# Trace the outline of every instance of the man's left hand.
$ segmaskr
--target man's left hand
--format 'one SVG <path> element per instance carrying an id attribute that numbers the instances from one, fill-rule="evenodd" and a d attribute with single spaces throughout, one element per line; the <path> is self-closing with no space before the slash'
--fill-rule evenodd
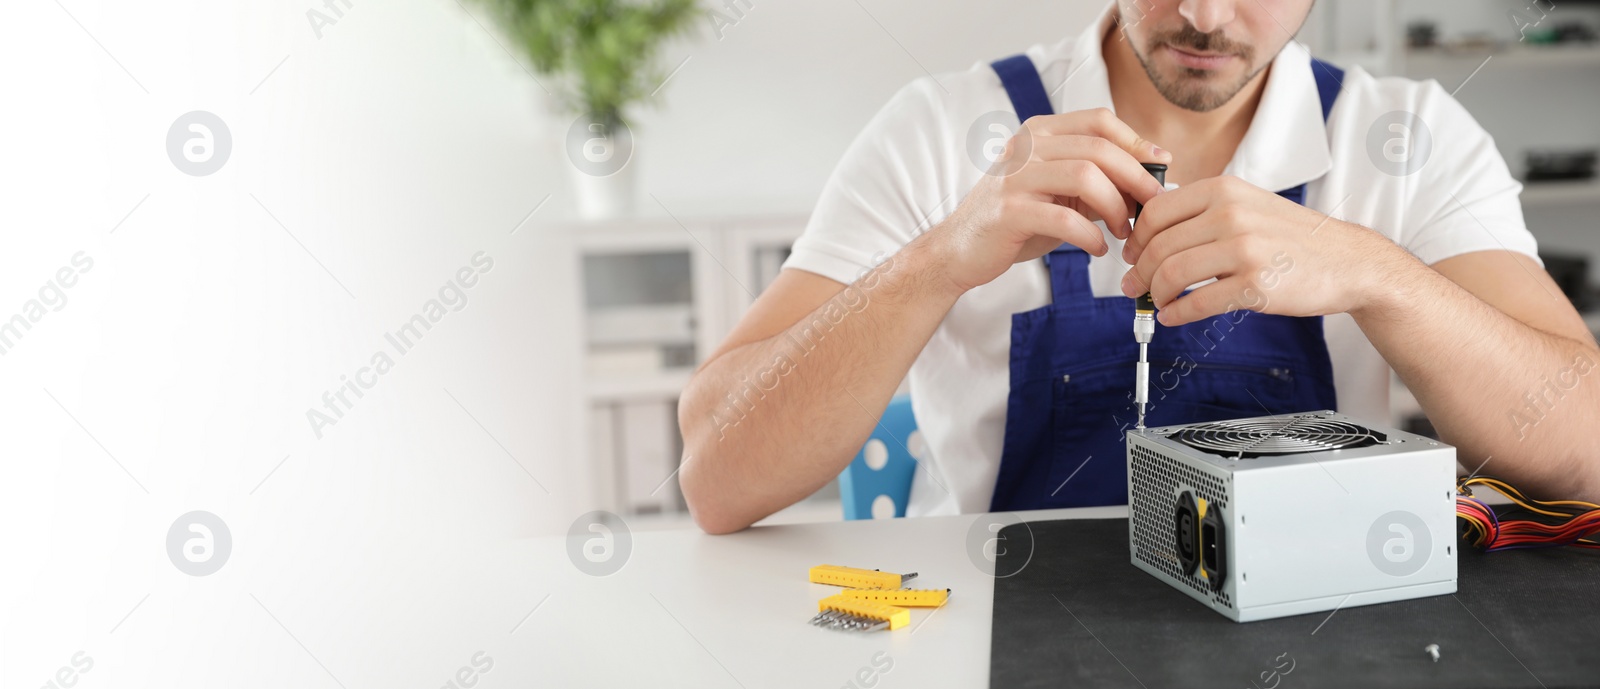
<path id="1" fill-rule="evenodd" d="M 1123 259 L 1134 266 L 1123 279 L 1122 292 L 1131 298 L 1150 291 L 1162 325 L 1175 326 L 1242 309 L 1288 316 L 1312 316 L 1355 311 L 1366 305 L 1381 290 L 1384 278 L 1416 260 L 1386 237 L 1361 226 L 1340 221 L 1232 176 L 1206 179 L 1156 196 L 1144 207 L 1124 248 Z M 1213 278 L 1218 279 L 1185 295 L 1187 286 Z"/>

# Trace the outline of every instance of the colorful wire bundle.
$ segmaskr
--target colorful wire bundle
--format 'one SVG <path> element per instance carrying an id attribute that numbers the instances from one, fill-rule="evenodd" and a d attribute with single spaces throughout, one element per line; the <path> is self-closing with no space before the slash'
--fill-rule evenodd
<path id="1" fill-rule="evenodd" d="M 1600 542 L 1593 537 L 1600 534 L 1600 505 L 1576 500 L 1541 501 L 1528 498 L 1517 489 L 1501 480 L 1483 476 L 1470 476 L 1457 481 L 1457 515 L 1466 522 L 1465 534 L 1473 538 L 1473 544 L 1490 552 L 1511 549 L 1574 545 L 1578 547 L 1600 549 Z M 1506 516 L 1520 517 L 1502 519 L 1490 505 L 1473 496 L 1471 487 L 1475 485 L 1486 486 L 1504 495 L 1514 503 L 1515 507 L 1506 508 Z"/>

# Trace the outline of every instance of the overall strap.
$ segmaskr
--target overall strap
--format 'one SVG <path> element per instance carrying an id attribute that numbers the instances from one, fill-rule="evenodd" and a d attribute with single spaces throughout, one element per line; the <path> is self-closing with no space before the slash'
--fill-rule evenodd
<path id="1" fill-rule="evenodd" d="M 1006 90 L 1020 123 L 1036 115 L 1053 115 L 1053 107 L 1037 70 L 1030 58 L 1025 54 L 1019 54 L 993 62 L 991 66 L 1000 78 L 1002 85 Z"/>
<path id="2" fill-rule="evenodd" d="M 1034 116 L 1054 114 L 1053 106 L 1035 65 L 1026 54 L 1018 54 L 991 63 L 991 67 L 999 77 L 1020 123 Z M 1053 298 L 1059 301 L 1075 293 L 1090 294 L 1087 276 L 1088 255 L 1070 244 L 1064 244 L 1042 258 L 1051 276 Z M 1052 263 L 1052 254 L 1065 254 L 1065 260 L 1058 263 Z M 1076 277 L 1069 277 L 1068 273 L 1075 273 Z"/>
<path id="3" fill-rule="evenodd" d="M 1341 89 L 1344 71 L 1335 65 L 1312 57 L 1311 63 L 1314 79 L 1317 87 L 1323 120 L 1326 124 Z"/>
<path id="4" fill-rule="evenodd" d="M 1327 122 L 1336 100 L 1342 87 L 1343 70 L 1329 63 L 1313 58 L 1310 63 L 1318 93 L 1323 121 Z M 1283 197 L 1301 205 L 1305 203 L 1305 183 L 1295 187 L 1278 192 Z"/>

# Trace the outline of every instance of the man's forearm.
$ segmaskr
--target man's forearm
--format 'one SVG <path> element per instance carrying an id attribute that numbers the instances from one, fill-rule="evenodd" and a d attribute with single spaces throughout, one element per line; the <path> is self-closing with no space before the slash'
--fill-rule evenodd
<path id="1" fill-rule="evenodd" d="M 1443 440 L 1458 447 L 1463 465 L 1518 482 L 1533 493 L 1549 497 L 1600 498 L 1600 436 L 1594 427 L 1600 415 L 1600 354 L 1592 344 L 1538 330 L 1503 313 L 1434 270 L 1414 260 L 1397 261 L 1373 305 L 1351 313 L 1358 325 L 1416 396 Z"/>
<path id="2" fill-rule="evenodd" d="M 691 381 L 680 402 L 679 418 L 686 448 L 679 482 L 699 526 L 714 534 L 738 530 L 816 491 L 842 471 L 865 441 L 901 380 L 962 291 L 948 279 L 927 234 L 912 242 L 783 333 L 729 351 L 706 363 Z"/>

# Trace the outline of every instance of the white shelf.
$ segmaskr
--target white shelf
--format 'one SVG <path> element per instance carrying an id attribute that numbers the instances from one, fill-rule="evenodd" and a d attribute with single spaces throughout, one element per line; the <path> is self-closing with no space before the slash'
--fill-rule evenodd
<path id="1" fill-rule="evenodd" d="M 584 254 L 598 254 L 681 248 L 687 250 L 720 254 L 720 236 L 729 232 L 777 231 L 781 234 L 797 236 L 809 217 L 803 214 L 771 214 L 767 215 L 644 215 L 606 220 L 569 222 L 561 226 L 561 231 L 568 234 Z"/>
<path id="2" fill-rule="evenodd" d="M 634 376 L 589 376 L 586 381 L 586 394 L 593 401 L 607 401 L 648 398 L 667 398 L 674 399 L 679 396 L 691 377 L 692 370 L 688 368 L 666 370 L 658 373 Z"/>
<path id="3" fill-rule="evenodd" d="M 618 255 L 672 253 L 689 256 L 689 261 L 672 260 L 659 269 L 688 272 L 671 276 L 689 281 L 688 313 L 660 313 L 666 306 L 642 304 L 623 305 L 623 313 L 584 308 L 585 333 L 598 321 L 602 337 L 585 337 L 588 355 L 583 383 L 595 499 L 602 509 L 614 509 L 630 520 L 655 525 L 692 525 L 676 492 L 662 489 L 660 500 L 647 500 L 633 489 L 652 490 L 671 468 L 661 459 L 682 451 L 682 442 L 669 409 L 679 400 L 692 375 L 692 366 L 660 369 L 663 360 L 681 364 L 682 358 L 666 358 L 659 345 L 691 345 L 695 356 L 702 359 L 717 348 L 750 305 L 761 258 L 759 250 L 790 245 L 803 231 L 808 217 L 800 212 L 751 215 L 698 215 L 690 205 L 669 201 L 673 216 L 652 213 L 597 222 L 568 222 L 559 229 L 583 286 L 586 267 L 604 271 L 615 267 L 583 265 L 583 259 Z M 831 506 L 805 504 L 773 519 L 800 521 L 841 518 L 836 486 Z M 635 299 L 635 286 L 605 300 Z M 631 510 L 659 508 L 666 511 L 652 516 L 634 515 Z M 651 357 L 652 347 L 662 356 Z"/>
<path id="4" fill-rule="evenodd" d="M 1456 66 L 1464 62 L 1469 70 L 1492 56 L 1492 64 L 1499 66 L 1543 67 L 1600 65 L 1600 46 L 1592 45 L 1566 46 L 1537 46 L 1518 44 L 1513 46 L 1411 49 L 1406 50 L 1405 57 L 1409 71 L 1420 65 L 1445 64 Z"/>
<path id="5" fill-rule="evenodd" d="M 1587 180 L 1538 182 L 1526 183 L 1520 197 L 1523 205 L 1562 205 L 1600 202 L 1600 180 L 1591 179 Z"/>

